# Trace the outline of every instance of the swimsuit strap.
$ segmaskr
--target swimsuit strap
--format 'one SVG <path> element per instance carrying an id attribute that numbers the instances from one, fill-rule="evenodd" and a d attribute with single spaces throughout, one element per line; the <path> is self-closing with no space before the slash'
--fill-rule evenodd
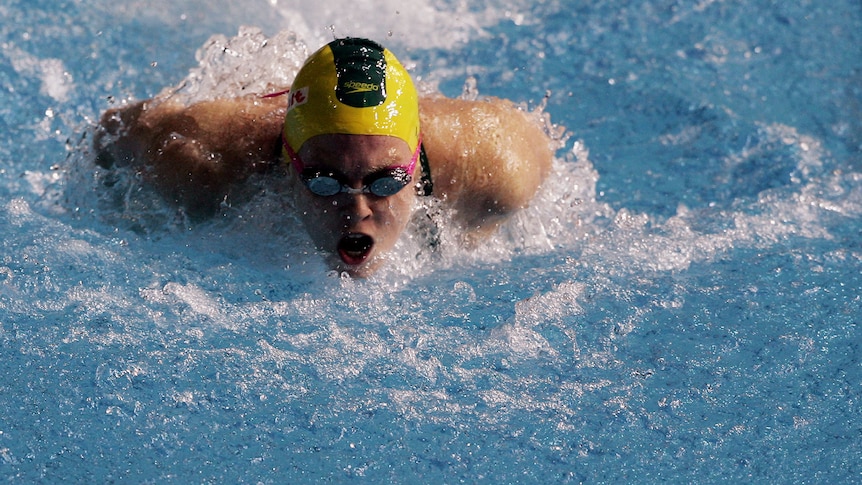
<path id="1" fill-rule="evenodd" d="M 420 144 L 420 161 L 422 173 L 419 190 L 419 194 L 423 196 L 428 196 L 432 195 L 433 187 L 433 183 L 431 177 L 431 173 L 427 155 L 425 151 L 424 144 Z"/>

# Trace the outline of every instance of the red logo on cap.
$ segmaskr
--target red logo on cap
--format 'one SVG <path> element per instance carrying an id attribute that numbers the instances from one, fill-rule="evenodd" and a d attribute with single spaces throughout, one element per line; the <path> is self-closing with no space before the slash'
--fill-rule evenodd
<path id="1" fill-rule="evenodd" d="M 291 90 L 288 103 L 288 111 L 295 107 L 306 103 L 308 99 L 308 87 L 304 87 L 297 90 Z"/>

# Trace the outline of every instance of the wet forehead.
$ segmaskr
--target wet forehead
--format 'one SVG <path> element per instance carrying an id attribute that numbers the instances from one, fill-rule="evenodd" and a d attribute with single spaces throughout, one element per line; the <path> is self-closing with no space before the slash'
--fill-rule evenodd
<path id="1" fill-rule="evenodd" d="M 300 155 L 307 166 L 311 168 L 336 172 L 351 178 L 361 179 L 370 174 L 384 169 L 408 164 L 411 156 L 406 142 L 394 137 L 375 135 L 347 135 L 334 134 L 316 136 L 303 145 Z"/>

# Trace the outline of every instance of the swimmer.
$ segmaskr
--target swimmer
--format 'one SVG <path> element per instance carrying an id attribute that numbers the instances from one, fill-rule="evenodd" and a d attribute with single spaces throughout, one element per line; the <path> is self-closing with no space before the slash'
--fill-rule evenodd
<path id="1" fill-rule="evenodd" d="M 272 92 L 229 99 L 217 99 L 184 106 L 164 96 L 105 112 L 93 142 L 100 167 L 132 166 L 167 198 L 183 207 L 191 217 L 203 217 L 215 213 L 223 200 L 252 174 L 269 172 L 283 163 L 290 193 L 295 197 L 301 220 L 316 246 L 328 254 L 331 268 L 359 277 L 369 276 L 393 247 L 412 216 L 416 197 L 434 196 L 453 209 L 453 217 L 468 243 L 475 245 L 516 210 L 526 207 L 550 170 L 555 146 L 540 125 L 509 101 L 495 98 L 473 101 L 436 96 L 419 97 L 409 74 L 389 50 L 368 39 L 348 38 L 332 41 L 307 58 L 289 89 L 274 88 Z"/>

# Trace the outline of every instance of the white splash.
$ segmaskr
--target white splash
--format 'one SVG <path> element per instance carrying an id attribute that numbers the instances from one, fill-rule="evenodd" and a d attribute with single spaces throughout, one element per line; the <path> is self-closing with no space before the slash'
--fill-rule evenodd
<path id="1" fill-rule="evenodd" d="M 74 80 L 62 60 L 54 58 L 43 59 L 32 55 L 14 45 L 4 46 L 4 53 L 15 70 L 20 74 L 30 77 L 37 77 L 41 82 L 40 93 L 50 97 L 57 102 L 62 103 L 68 101 L 71 93 L 74 88 Z"/>

